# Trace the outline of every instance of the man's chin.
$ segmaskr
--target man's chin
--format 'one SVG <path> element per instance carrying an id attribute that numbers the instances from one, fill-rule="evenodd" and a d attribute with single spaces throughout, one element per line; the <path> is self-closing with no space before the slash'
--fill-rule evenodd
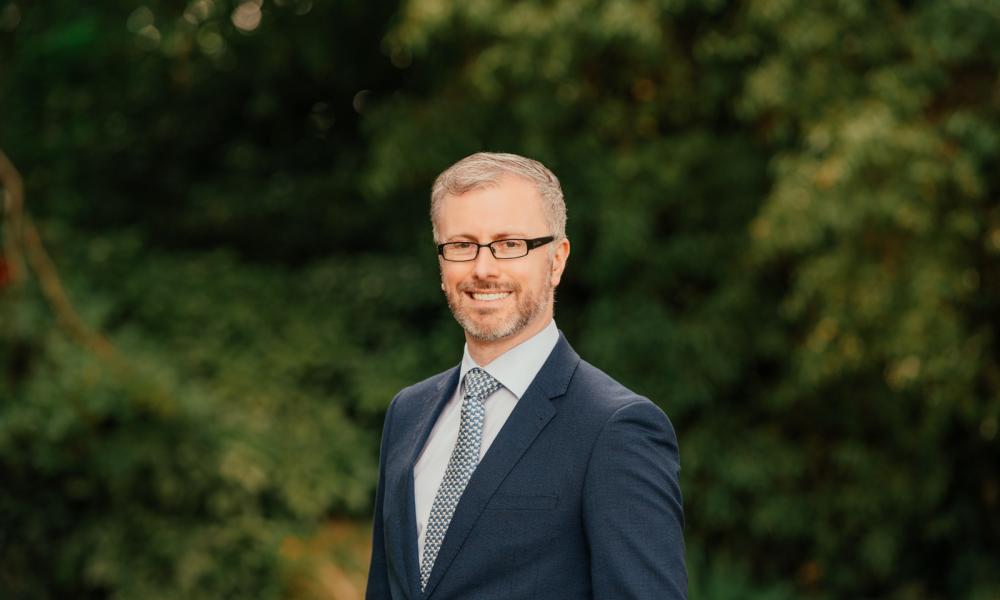
<path id="1" fill-rule="evenodd" d="M 471 319 L 466 318 L 460 322 L 466 333 L 472 338 L 481 342 L 492 342 L 504 339 L 516 334 L 522 328 L 517 326 L 517 323 L 489 323 L 477 322 Z"/>
<path id="2" fill-rule="evenodd" d="M 466 326 L 463 330 L 472 338 L 481 342 L 492 342 L 501 340 L 515 333 L 506 328 L 488 328 L 473 326 Z"/>

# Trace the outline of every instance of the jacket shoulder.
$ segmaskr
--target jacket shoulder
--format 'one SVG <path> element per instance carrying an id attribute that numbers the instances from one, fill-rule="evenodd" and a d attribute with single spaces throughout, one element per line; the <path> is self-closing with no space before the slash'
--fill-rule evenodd
<path id="1" fill-rule="evenodd" d="M 449 386 L 457 374 L 458 366 L 456 366 L 427 378 L 404 388 L 398 392 L 390 405 L 390 409 L 401 410 L 405 411 L 415 405 L 423 406 L 426 402 L 428 397 L 445 393 L 445 388 Z"/>
<path id="2" fill-rule="evenodd" d="M 567 396 L 572 398 L 575 409 L 585 410 L 598 419 L 607 419 L 624 407 L 633 405 L 637 408 L 654 409 L 662 414 L 663 410 L 649 399 L 634 392 L 600 369 L 582 359 L 567 389 Z"/>
<path id="3" fill-rule="evenodd" d="M 447 384 L 459 367 L 456 366 L 431 376 L 423 380 L 403 388 L 396 396 L 400 398 L 415 396 L 419 396 L 441 390 Z"/>

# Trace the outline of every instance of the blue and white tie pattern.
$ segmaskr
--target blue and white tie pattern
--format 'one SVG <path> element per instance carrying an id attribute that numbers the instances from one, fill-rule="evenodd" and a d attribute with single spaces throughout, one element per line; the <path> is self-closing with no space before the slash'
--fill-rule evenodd
<path id="1" fill-rule="evenodd" d="M 427 583 L 442 542 L 460 498 L 479 461 L 485 410 L 484 401 L 500 387 L 500 383 L 480 368 L 473 368 L 464 376 L 465 393 L 461 411 L 461 420 L 458 438 L 450 459 L 443 479 L 433 502 L 428 522 L 420 573 L 422 592 L 426 587 Z"/>

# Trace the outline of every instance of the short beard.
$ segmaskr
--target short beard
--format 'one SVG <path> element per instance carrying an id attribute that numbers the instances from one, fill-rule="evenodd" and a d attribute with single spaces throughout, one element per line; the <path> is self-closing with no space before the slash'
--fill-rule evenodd
<path id="1" fill-rule="evenodd" d="M 521 331 L 545 310 L 552 300 L 554 288 L 545 280 L 541 293 L 536 296 L 521 296 L 522 287 L 518 285 L 511 285 L 481 282 L 459 286 L 458 297 L 454 297 L 450 291 L 446 290 L 446 299 L 455 319 L 470 337 L 481 342 L 494 342 L 511 336 Z M 461 295 L 473 289 L 483 291 L 494 289 L 510 289 L 519 299 L 513 317 L 492 327 L 480 325 L 463 306 Z M 544 274 L 547 276 L 550 269 Z"/>

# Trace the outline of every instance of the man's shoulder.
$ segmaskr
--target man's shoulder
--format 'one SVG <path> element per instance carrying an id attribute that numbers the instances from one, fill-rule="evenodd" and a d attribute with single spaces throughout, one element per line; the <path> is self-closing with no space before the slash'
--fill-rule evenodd
<path id="1" fill-rule="evenodd" d="M 622 409 L 629 407 L 636 409 L 654 410 L 662 414 L 662 409 L 648 398 L 633 391 L 597 367 L 581 359 L 567 390 L 567 396 L 571 397 L 575 407 L 589 411 L 596 417 L 602 419 L 609 418 Z"/>
<path id="2" fill-rule="evenodd" d="M 439 395 L 445 392 L 445 388 L 450 386 L 458 371 L 458 367 L 456 366 L 431 376 L 423 380 L 406 387 L 399 391 L 394 399 L 393 403 L 397 405 L 404 406 L 412 404 L 415 402 L 425 402 L 428 397 L 434 395 Z"/>
<path id="3" fill-rule="evenodd" d="M 570 391 L 596 400 L 600 399 L 613 406 L 619 406 L 643 398 L 602 370 L 585 360 L 581 359 L 570 385 Z"/>

